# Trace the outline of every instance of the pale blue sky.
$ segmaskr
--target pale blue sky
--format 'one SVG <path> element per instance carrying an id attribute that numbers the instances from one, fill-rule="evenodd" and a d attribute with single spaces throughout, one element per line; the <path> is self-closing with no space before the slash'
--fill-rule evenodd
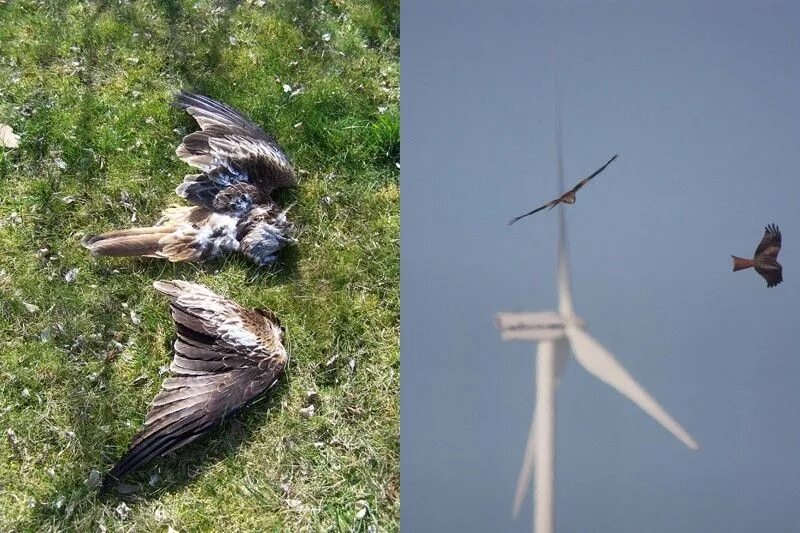
<path id="1" fill-rule="evenodd" d="M 794 328 L 800 323 L 800 87 L 800 9 L 793 2 L 542 2 L 511 0 L 403 0 L 402 5 L 402 376 L 401 409 L 402 526 L 404 531 L 530 531 L 531 501 L 515 523 L 509 514 L 533 404 L 534 357 L 532 344 L 502 342 L 492 323 L 495 311 L 554 309 L 557 212 L 541 212 L 508 228 L 505 221 L 556 196 L 553 130 L 553 73 L 556 62 L 561 80 L 566 177 L 571 185 L 618 152 L 621 157 L 584 189 L 567 212 L 575 306 L 591 332 L 699 442 L 702 450 L 693 453 L 632 404 L 570 361 L 559 391 L 557 442 L 557 525 L 561 532 L 718 532 L 787 531 L 800 526 L 800 364 Z M 751 255 L 770 221 L 783 231 L 784 284 L 771 289 L 752 271 L 731 273 L 730 254 Z"/>

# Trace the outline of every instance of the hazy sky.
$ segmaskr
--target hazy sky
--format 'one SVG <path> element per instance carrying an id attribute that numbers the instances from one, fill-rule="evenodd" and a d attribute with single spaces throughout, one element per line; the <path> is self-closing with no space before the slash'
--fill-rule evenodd
<path id="1" fill-rule="evenodd" d="M 800 10 L 795 2 L 541 2 L 500 0 L 402 0 L 402 8 L 402 460 L 402 528 L 407 531 L 531 531 L 530 496 L 517 523 L 511 520 L 512 501 L 533 405 L 534 345 L 502 342 L 492 318 L 500 310 L 543 310 L 555 308 L 556 211 L 542 212 L 509 228 L 505 221 L 556 196 L 553 129 L 554 69 L 557 63 L 561 86 L 567 184 L 576 182 L 618 152 L 621 157 L 584 189 L 567 212 L 575 307 L 593 334 L 699 442 L 702 450 L 693 453 L 639 409 L 570 360 L 558 394 L 556 526 L 561 532 L 717 532 L 786 531 L 800 527 L 800 368 L 795 330 L 800 324 Z M 753 271 L 732 273 L 730 254 L 751 255 L 770 221 L 781 226 L 785 283 L 771 290 Z"/>

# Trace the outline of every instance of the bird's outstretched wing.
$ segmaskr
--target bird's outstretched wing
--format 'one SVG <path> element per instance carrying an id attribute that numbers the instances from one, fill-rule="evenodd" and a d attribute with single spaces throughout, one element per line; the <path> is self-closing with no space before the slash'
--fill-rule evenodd
<path id="1" fill-rule="evenodd" d="M 767 282 L 767 286 L 772 287 L 779 284 L 783 281 L 782 272 L 782 267 L 777 261 L 777 257 L 780 251 L 782 240 L 781 232 L 775 224 L 769 224 L 765 229 L 765 233 L 754 254 L 754 268 Z"/>
<path id="2" fill-rule="evenodd" d="M 781 232 L 775 224 L 770 224 L 765 227 L 765 233 L 756 250 L 753 258 L 770 258 L 776 260 L 781 247 L 782 239 Z"/>
<path id="3" fill-rule="evenodd" d="M 230 209 L 232 202 L 243 210 L 249 208 L 248 202 L 259 202 L 258 195 L 266 196 L 274 189 L 296 185 L 296 181 L 292 166 L 283 150 L 272 137 L 236 110 L 208 97 L 181 91 L 176 97 L 176 106 L 184 109 L 196 119 L 202 130 L 186 135 L 175 153 L 187 163 L 199 169 L 201 173 L 186 176 L 184 181 L 176 190 L 177 194 L 195 204 L 214 209 Z M 227 188 L 237 184 L 250 186 L 237 191 L 234 198 L 218 196 Z"/>
<path id="4" fill-rule="evenodd" d="M 549 202 L 531 211 L 511 219 L 508 224 L 510 226 L 522 218 L 536 213 L 546 208 L 554 208 L 568 193 L 565 194 L 556 199 Z M 612 162 L 619 156 L 616 154 L 611 158 L 605 164 L 589 176 L 580 181 L 570 192 L 575 193 L 593 178 L 599 174 Z"/>
<path id="5" fill-rule="evenodd" d="M 774 261 L 766 264 L 758 263 L 754 265 L 755 270 L 767 281 L 767 287 L 773 287 L 783 282 L 782 271 L 782 266 Z"/>
<path id="6" fill-rule="evenodd" d="M 172 314 L 177 330 L 177 338 L 174 344 L 174 358 L 170 367 L 172 376 L 164 381 L 161 392 L 156 396 L 144 421 L 144 428 L 133 440 L 128 451 L 104 479 L 103 489 L 107 490 L 126 474 L 155 458 L 190 443 L 270 389 L 282 374 L 288 359 L 282 343 L 283 331 L 277 318 L 272 312 L 246 309 L 200 285 L 176 280 L 154 282 L 154 288 L 170 297 Z"/>
<path id="7" fill-rule="evenodd" d="M 513 225 L 514 223 L 523 218 L 536 213 L 547 208 L 552 208 L 560 202 L 561 196 L 533 210 L 516 217 L 512 218 L 508 223 L 509 226 Z"/>
<path id="8" fill-rule="evenodd" d="M 579 182 L 571 191 L 576 193 L 580 189 L 596 176 L 602 172 L 606 167 L 618 157 L 618 154 L 616 154 L 610 159 L 606 163 L 593 173 Z"/>

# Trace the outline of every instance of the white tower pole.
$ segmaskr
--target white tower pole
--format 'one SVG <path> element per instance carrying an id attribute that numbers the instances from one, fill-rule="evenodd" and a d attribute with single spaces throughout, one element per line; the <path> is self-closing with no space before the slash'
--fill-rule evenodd
<path id="1" fill-rule="evenodd" d="M 545 340 L 538 343 L 535 421 L 536 441 L 534 507 L 534 533 L 553 533 L 555 520 L 554 494 L 555 490 L 555 382 L 556 360 L 556 341 L 550 340 Z"/>

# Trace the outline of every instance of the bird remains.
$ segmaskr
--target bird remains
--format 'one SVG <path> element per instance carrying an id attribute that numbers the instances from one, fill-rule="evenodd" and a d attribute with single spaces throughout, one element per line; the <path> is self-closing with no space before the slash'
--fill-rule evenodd
<path id="1" fill-rule="evenodd" d="M 221 422 L 261 396 L 274 386 L 284 371 L 288 358 L 283 342 L 285 330 L 274 313 L 268 310 L 248 309 L 216 294 L 202 285 L 175 280 L 155 282 L 153 287 L 170 298 L 172 316 L 177 330 L 177 338 L 174 343 L 174 356 L 170 369 L 172 375 L 163 382 L 161 391 L 154 399 L 144 421 L 144 428 L 133 440 L 127 453 L 113 468 L 103 481 L 103 491 L 107 491 L 122 477 L 159 456 L 177 449 L 199 438 Z"/>
<path id="2" fill-rule="evenodd" d="M 156 257 L 173 261 L 203 261 L 227 252 L 238 251 L 260 266 L 275 262 L 279 249 L 296 241 L 292 235 L 294 227 L 286 218 L 286 213 L 269 196 L 275 189 L 297 185 L 291 162 L 273 138 L 237 111 L 208 97 L 182 92 L 176 96 L 176 104 L 195 118 L 201 129 L 186 136 L 175 152 L 185 162 L 199 169 L 200 173 L 186 176 L 175 192 L 194 205 L 168 208 L 155 226 L 118 230 L 86 238 L 82 243 L 96 256 Z"/>

